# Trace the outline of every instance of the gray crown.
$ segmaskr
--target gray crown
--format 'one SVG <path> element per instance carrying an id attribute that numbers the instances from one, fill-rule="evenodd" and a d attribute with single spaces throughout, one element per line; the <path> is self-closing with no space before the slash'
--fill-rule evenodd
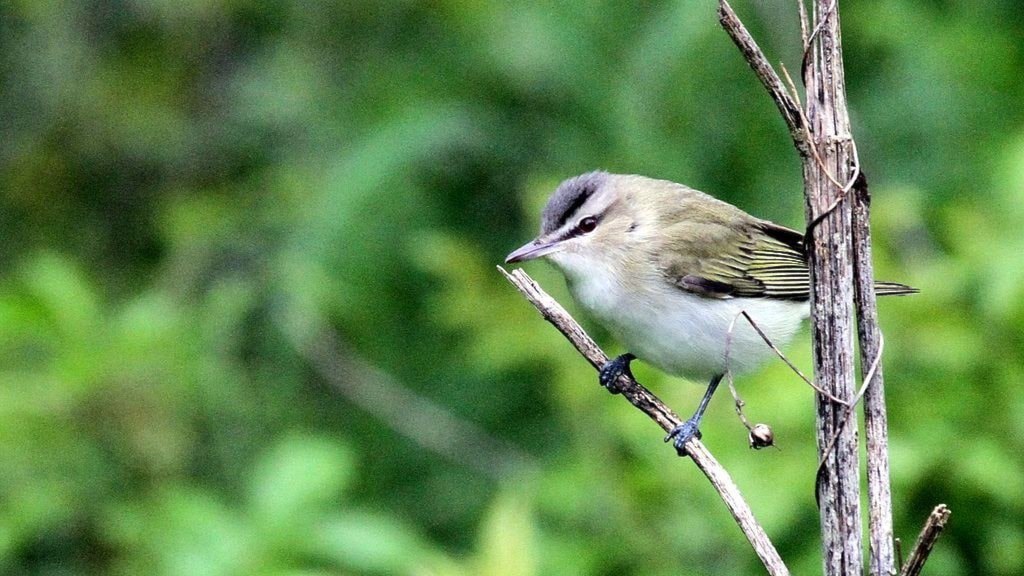
<path id="1" fill-rule="evenodd" d="M 542 213 L 542 223 L 541 234 L 547 234 L 563 226 L 609 178 L 609 173 L 602 171 L 593 171 L 563 181 L 552 195 Z"/>

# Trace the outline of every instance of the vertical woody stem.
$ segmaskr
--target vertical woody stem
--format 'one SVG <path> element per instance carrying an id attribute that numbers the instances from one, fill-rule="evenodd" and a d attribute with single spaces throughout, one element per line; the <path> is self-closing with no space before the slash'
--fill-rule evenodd
<path id="1" fill-rule="evenodd" d="M 874 576 L 892 576 L 896 573 L 888 451 L 887 419 L 883 372 L 880 362 L 866 388 L 864 399 L 865 437 L 867 461 L 867 478 L 869 513 L 869 575 Z M 881 335 L 878 323 L 869 227 L 869 212 L 870 198 L 866 179 L 862 173 L 854 184 L 853 231 L 856 302 L 862 373 L 879 353 Z"/>
<path id="2" fill-rule="evenodd" d="M 851 402 L 855 395 L 853 341 L 852 204 L 842 198 L 845 190 L 835 183 L 851 180 L 856 171 L 846 100 L 837 0 L 814 0 L 812 15 L 814 34 L 805 61 L 804 78 L 807 91 L 807 117 L 816 155 L 804 161 L 806 208 L 808 222 L 818 222 L 810 231 L 811 294 L 813 351 L 816 379 L 820 386 L 834 396 Z M 855 422 L 843 427 L 845 408 L 820 393 L 817 397 L 817 433 L 820 459 L 825 461 L 825 473 L 821 475 L 818 487 L 823 545 L 824 573 L 830 576 L 862 576 L 860 493 L 857 430 Z M 828 450 L 838 429 L 838 437 Z"/>

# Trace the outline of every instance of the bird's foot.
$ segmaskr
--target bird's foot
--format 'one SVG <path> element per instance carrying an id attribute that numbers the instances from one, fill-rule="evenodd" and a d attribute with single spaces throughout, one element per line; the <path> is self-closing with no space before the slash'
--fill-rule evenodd
<path id="1" fill-rule="evenodd" d="M 698 421 L 692 418 L 672 429 L 663 441 L 667 442 L 671 440 L 679 456 L 686 456 L 685 444 L 692 438 L 701 439 L 701 434 L 698 428 Z"/>
<path id="2" fill-rule="evenodd" d="M 632 378 L 633 376 L 630 369 L 630 362 L 636 358 L 632 353 L 626 353 L 615 358 L 607 362 L 599 371 L 599 383 L 612 394 L 620 394 L 621 390 L 618 384 L 619 377 L 624 374 Z"/>

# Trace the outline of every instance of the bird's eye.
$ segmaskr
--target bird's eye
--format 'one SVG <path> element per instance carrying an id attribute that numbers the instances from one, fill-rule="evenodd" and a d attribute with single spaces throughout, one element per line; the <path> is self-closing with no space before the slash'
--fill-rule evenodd
<path id="1" fill-rule="evenodd" d="M 596 228 L 597 224 L 597 219 L 592 216 L 587 216 L 580 220 L 577 227 L 581 232 L 586 233 L 590 233 Z"/>

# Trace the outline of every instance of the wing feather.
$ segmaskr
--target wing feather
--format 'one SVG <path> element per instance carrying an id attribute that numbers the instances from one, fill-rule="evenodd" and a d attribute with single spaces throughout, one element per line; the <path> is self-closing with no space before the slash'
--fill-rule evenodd
<path id="1" fill-rule="evenodd" d="M 712 222 L 690 223 L 674 231 L 675 243 L 684 243 L 690 256 L 684 257 L 662 251 L 662 268 L 672 282 L 681 289 L 705 296 L 718 298 L 741 297 L 765 297 L 792 300 L 807 300 L 809 290 L 809 273 L 801 235 L 795 231 L 751 217 L 738 226 Z M 728 247 L 723 254 L 722 246 Z M 687 233 L 685 240 L 680 237 Z"/>
<path id="2" fill-rule="evenodd" d="M 655 260 L 661 273 L 679 289 L 711 298 L 761 297 L 804 302 L 809 298 L 810 275 L 802 233 L 749 215 L 737 208 L 696 191 L 679 187 L 687 193 L 680 196 L 680 203 L 660 211 L 662 231 L 661 241 L 649 244 L 647 254 Z M 897 283 L 878 282 L 875 287 L 878 295 L 913 294 L 917 289 Z"/>

